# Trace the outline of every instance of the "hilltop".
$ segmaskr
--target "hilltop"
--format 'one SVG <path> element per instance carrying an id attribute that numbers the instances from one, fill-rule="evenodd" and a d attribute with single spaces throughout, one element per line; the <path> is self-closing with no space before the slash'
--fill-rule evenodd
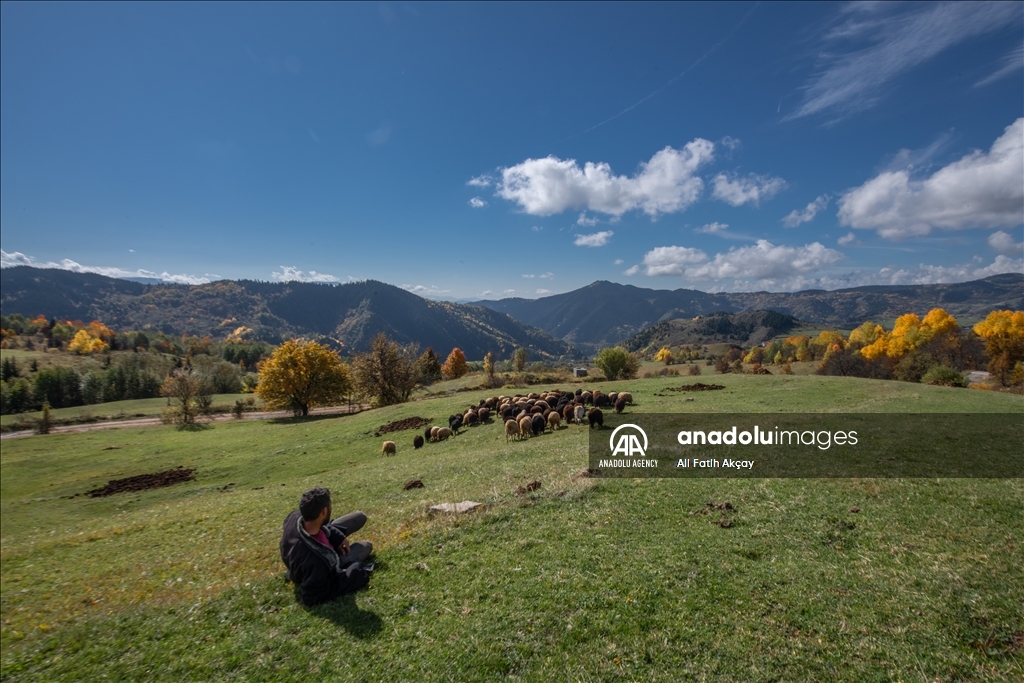
<path id="1" fill-rule="evenodd" d="M 664 320 L 623 341 L 621 345 L 629 351 L 642 351 L 667 347 L 697 344 L 724 343 L 755 345 L 790 331 L 800 323 L 796 318 L 772 311 L 750 311 L 736 314 L 717 312 L 710 315 L 684 319 Z"/>

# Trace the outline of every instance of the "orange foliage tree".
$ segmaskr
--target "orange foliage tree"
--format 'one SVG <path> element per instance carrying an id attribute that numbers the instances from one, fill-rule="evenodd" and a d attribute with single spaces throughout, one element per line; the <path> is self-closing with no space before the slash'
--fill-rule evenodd
<path id="1" fill-rule="evenodd" d="M 469 369 L 464 352 L 456 346 L 451 352 L 442 366 L 442 373 L 447 377 L 451 379 L 456 379 L 465 375 Z"/>

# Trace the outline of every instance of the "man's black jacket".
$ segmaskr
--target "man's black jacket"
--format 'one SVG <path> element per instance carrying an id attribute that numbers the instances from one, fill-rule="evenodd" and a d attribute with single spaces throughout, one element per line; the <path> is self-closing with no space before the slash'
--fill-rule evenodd
<path id="1" fill-rule="evenodd" d="M 336 549 L 346 537 L 346 531 L 343 527 L 326 524 L 322 527 L 332 547 L 328 548 L 310 536 L 304 529 L 300 512 L 296 510 L 284 520 L 280 549 L 283 562 L 288 569 L 288 578 L 298 586 L 303 603 L 310 606 L 330 601 L 345 593 L 356 591 L 368 584 L 368 576 L 357 563 L 342 567 L 342 559 Z"/>

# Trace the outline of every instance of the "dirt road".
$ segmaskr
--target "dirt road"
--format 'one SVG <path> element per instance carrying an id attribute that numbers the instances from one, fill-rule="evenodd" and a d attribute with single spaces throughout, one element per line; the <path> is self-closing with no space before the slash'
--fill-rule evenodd
<path id="1" fill-rule="evenodd" d="M 161 425 L 162 421 L 158 416 L 126 420 L 98 422 L 94 423 L 56 426 L 51 428 L 50 434 L 75 433 L 109 429 L 128 428 Z M 350 406 L 337 406 L 314 409 L 310 410 L 310 415 L 336 415 L 360 412 L 369 408 L 367 404 Z M 258 420 L 293 417 L 291 411 L 261 411 L 244 413 L 243 420 Z M 33 430 L 22 430 L 0 434 L 0 440 L 4 440 L 37 436 Z M 230 413 L 219 413 L 201 419 L 201 422 L 217 422 L 235 420 L 234 415 Z"/>

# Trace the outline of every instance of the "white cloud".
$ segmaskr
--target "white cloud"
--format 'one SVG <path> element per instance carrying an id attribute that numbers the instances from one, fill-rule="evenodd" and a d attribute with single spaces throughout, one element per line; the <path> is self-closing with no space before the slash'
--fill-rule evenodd
<path id="1" fill-rule="evenodd" d="M 1024 67 L 1024 41 L 1004 57 L 1002 66 L 993 73 L 975 84 L 975 87 L 982 87 L 1012 74 L 1018 70 Z"/>
<path id="2" fill-rule="evenodd" d="M 680 149 L 667 147 L 657 152 L 631 177 L 614 175 L 609 164 L 588 162 L 581 168 L 574 159 L 563 160 L 553 156 L 539 159 L 530 159 L 501 171 L 502 178 L 497 187 L 498 196 L 518 204 L 527 214 L 547 216 L 572 209 L 597 212 L 617 217 L 636 208 L 651 216 L 682 211 L 697 201 L 703 189 L 703 181 L 695 175 L 699 168 L 713 159 L 714 144 L 698 137 Z"/>
<path id="3" fill-rule="evenodd" d="M 598 224 L 599 220 L 596 218 L 591 217 L 587 217 L 586 212 L 581 213 L 576 222 L 576 224 L 585 227 L 592 227 Z"/>
<path id="4" fill-rule="evenodd" d="M 1015 241 L 1015 238 L 1008 233 L 1003 231 L 997 231 L 989 236 L 987 240 L 990 247 L 999 252 L 1005 254 L 1020 254 L 1024 248 L 1024 243 Z"/>
<path id="5" fill-rule="evenodd" d="M 623 259 L 619 258 L 621 259 L 617 259 L 614 261 L 614 265 L 620 265 L 624 263 Z"/>
<path id="6" fill-rule="evenodd" d="M 434 296 L 448 293 L 452 290 L 446 289 L 440 289 L 434 285 L 428 286 L 403 284 L 399 286 L 405 290 L 420 296 Z"/>
<path id="7" fill-rule="evenodd" d="M 708 258 L 705 252 L 699 249 L 676 246 L 665 246 L 656 248 L 646 253 L 643 260 L 646 275 L 650 276 L 671 275 L 683 275 L 685 265 L 705 262 Z M 638 271 L 638 266 L 634 266 L 626 273 L 631 275 Z"/>
<path id="8" fill-rule="evenodd" d="M 556 276 L 551 272 L 546 272 L 540 275 L 532 274 L 523 274 L 522 277 L 528 279 L 532 279 L 536 278 L 543 279 L 552 279 Z"/>
<path id="9" fill-rule="evenodd" d="M 727 252 L 716 254 L 715 258 L 707 263 L 699 266 L 686 268 L 684 274 L 687 278 L 698 280 L 719 280 L 729 278 L 746 278 L 760 280 L 810 273 L 845 258 L 840 252 L 825 247 L 817 242 L 798 247 L 776 246 L 766 240 L 758 240 L 756 245 L 731 249 Z"/>
<path id="10" fill-rule="evenodd" d="M 274 280 L 281 282 L 297 281 L 298 282 L 316 282 L 321 283 L 340 282 L 338 277 L 328 274 L 318 273 L 315 271 L 304 272 L 292 266 L 281 266 L 281 271 L 273 271 L 271 275 Z"/>
<path id="11" fill-rule="evenodd" d="M 826 194 L 818 197 L 807 205 L 805 209 L 801 210 L 794 210 L 782 219 L 785 227 L 794 228 L 803 223 L 809 222 L 814 219 L 816 215 L 827 207 L 830 201 L 830 197 Z"/>
<path id="12" fill-rule="evenodd" d="M 208 274 L 201 277 L 187 274 L 172 274 L 165 271 L 160 273 L 144 269 L 130 270 L 114 267 L 85 266 L 70 259 L 63 259 L 59 262 L 41 262 L 32 257 L 19 252 L 7 252 L 0 250 L 0 267 L 28 266 L 37 268 L 58 269 L 81 273 L 92 273 L 120 279 L 133 278 L 144 278 L 160 280 L 167 283 L 196 285 L 208 283 L 220 277 L 216 275 Z"/>
<path id="13" fill-rule="evenodd" d="M 506 289 L 501 292 L 505 295 L 510 295 L 515 294 L 516 290 L 509 288 L 511 289 Z"/>
<path id="14" fill-rule="evenodd" d="M 633 276 L 639 272 L 640 266 L 635 264 L 622 273 L 627 276 Z"/>
<path id="15" fill-rule="evenodd" d="M 614 235 L 614 231 L 602 231 L 591 234 L 576 234 L 574 242 L 575 246 L 598 247 L 606 245 L 611 237 Z"/>
<path id="16" fill-rule="evenodd" d="M 485 290 L 479 294 L 482 297 L 494 296 L 494 292 L 491 290 Z"/>
<path id="17" fill-rule="evenodd" d="M 482 175 L 472 178 L 465 184 L 475 187 L 489 187 L 494 183 L 493 178 L 487 174 L 482 174 Z"/>
<path id="18" fill-rule="evenodd" d="M 657 247 L 645 254 L 643 264 L 647 276 L 682 275 L 688 279 L 700 281 L 744 278 L 754 280 L 764 280 L 810 273 L 832 264 L 844 258 L 840 252 L 825 247 L 817 242 L 799 247 L 777 246 L 765 240 L 758 240 L 756 245 L 731 249 L 727 252 L 717 254 L 710 260 L 705 252 L 698 249 L 676 246 Z"/>
<path id="19" fill-rule="evenodd" d="M 898 239 L 913 235 L 927 235 L 934 229 L 951 230 L 1018 226 L 1024 219 L 1024 118 L 1019 118 L 994 142 L 989 152 L 975 151 L 937 171 L 925 180 L 911 180 L 909 171 L 886 171 L 845 194 L 838 202 L 840 224 L 860 229 L 873 229 L 885 238 Z"/>
<path id="20" fill-rule="evenodd" d="M 536 290 L 536 294 L 541 295 L 546 295 L 551 293 L 551 290 L 541 288 Z"/>
<path id="21" fill-rule="evenodd" d="M 788 185 L 783 179 L 751 174 L 744 178 L 738 177 L 732 178 L 721 172 L 713 178 L 713 197 L 734 206 L 740 206 L 747 203 L 752 203 L 757 207 L 762 199 L 768 200 Z"/>
<path id="22" fill-rule="evenodd" d="M 854 233 L 851 232 L 837 239 L 838 245 L 845 246 L 850 245 L 856 241 L 856 237 Z"/>
<path id="23" fill-rule="evenodd" d="M 523 278 L 532 279 L 536 277 L 535 274 L 523 274 L 522 276 Z"/>
<path id="24" fill-rule="evenodd" d="M 718 222 L 712 222 L 695 229 L 693 232 L 705 234 L 714 234 L 721 233 L 727 230 L 729 226 L 726 224 Z"/>
<path id="25" fill-rule="evenodd" d="M 543 226 L 534 225 L 531 229 L 535 232 L 538 232 L 543 231 Z"/>
<path id="26" fill-rule="evenodd" d="M 1019 22 L 1020 3 L 969 3 L 947 2 L 892 6 L 887 3 L 867 3 L 847 6 L 845 21 L 829 33 L 818 53 L 824 55 L 816 74 L 804 88 L 804 97 L 801 106 L 786 118 L 791 119 L 832 111 L 839 117 L 875 105 L 881 98 L 881 90 L 884 85 L 949 48 L 970 38 Z"/>
<path id="27" fill-rule="evenodd" d="M 479 197 L 472 197 L 467 203 L 473 208 L 482 208 L 487 206 L 487 202 Z"/>

